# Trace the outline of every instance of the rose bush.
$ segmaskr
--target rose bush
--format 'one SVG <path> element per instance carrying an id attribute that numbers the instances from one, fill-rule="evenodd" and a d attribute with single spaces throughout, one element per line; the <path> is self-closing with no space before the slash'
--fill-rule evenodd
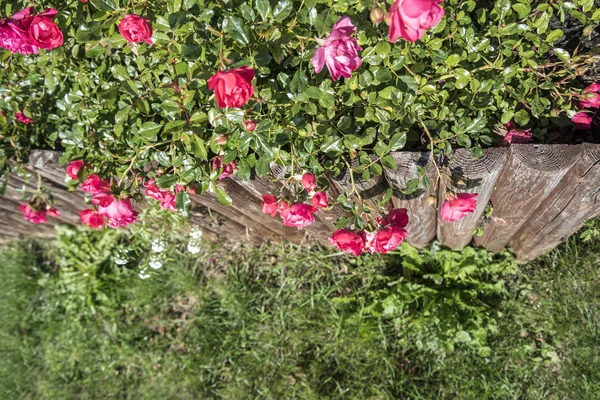
<path id="1" fill-rule="evenodd" d="M 600 14 L 592 0 L 554 1 L 498 0 L 480 3 L 474 0 L 398 0 L 393 2 L 310 0 L 261 0 L 226 2 L 210 0 L 168 0 L 157 2 L 110 0 L 32 5 L 22 0 L 0 0 L 0 138 L 0 175 L 27 159 L 32 148 L 58 149 L 64 152 L 62 161 L 83 160 L 89 173 L 111 180 L 111 193 L 117 193 L 115 208 L 122 209 L 120 199 L 143 200 L 147 181 L 176 197 L 175 206 L 185 214 L 191 203 L 187 191 L 176 191 L 177 184 L 213 193 L 226 205 L 232 201 L 218 181 L 236 173 L 241 180 L 269 174 L 272 163 L 288 168 L 288 178 L 304 170 L 317 176 L 338 174 L 352 162 L 352 175 L 365 180 L 397 165 L 390 152 L 430 149 L 437 155 L 459 147 L 469 148 L 475 158 L 481 155 L 483 147 L 524 140 L 544 142 L 566 130 L 591 129 L 599 102 L 595 71 L 598 55 L 592 50 Z M 291 213 L 294 199 L 290 199 L 289 208 L 266 206 L 267 214 L 288 213 L 287 222 L 296 226 L 307 224 L 313 212 Z M 311 210 L 339 200 L 312 196 Z M 574 37 L 565 37 L 565 21 L 577 29 Z M 347 218 L 350 230 L 363 230 L 356 218 Z M 511 123 L 514 130 L 507 139 L 505 125 Z M 170 197 L 163 206 L 173 209 Z M 380 229 L 371 220 L 369 229 Z"/>

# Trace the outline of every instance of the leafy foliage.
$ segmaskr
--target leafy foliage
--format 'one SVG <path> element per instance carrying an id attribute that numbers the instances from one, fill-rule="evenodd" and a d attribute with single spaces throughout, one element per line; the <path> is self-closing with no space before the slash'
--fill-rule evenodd
<path id="1" fill-rule="evenodd" d="M 589 36 L 600 18 L 591 0 L 559 1 L 498 0 L 481 2 L 452 0 L 444 1 L 445 18 L 416 43 L 389 43 L 385 23 L 374 27 L 369 20 L 371 0 L 312 0 L 254 1 L 166 0 L 147 2 L 126 2 L 122 0 L 91 0 L 87 3 L 55 2 L 58 23 L 66 38 L 62 47 L 34 56 L 11 55 L 8 51 L 0 52 L 0 108 L 3 112 L 0 136 L 0 174 L 8 168 L 8 160 L 25 161 L 31 148 L 55 148 L 65 150 L 63 160 L 84 159 L 103 176 L 116 176 L 127 185 L 122 194 L 138 192 L 138 180 L 126 178 L 161 176 L 159 187 L 197 183 L 200 190 L 218 191 L 208 160 L 222 154 L 224 163 L 237 159 L 241 178 L 267 174 L 271 162 L 319 173 L 339 173 L 344 157 L 357 159 L 356 174 L 366 179 L 394 163 L 388 153 L 405 148 L 420 148 L 423 139 L 437 151 L 448 151 L 454 146 L 471 148 L 475 156 L 499 139 L 494 126 L 514 120 L 521 127 L 532 127 L 536 139 L 542 141 L 574 113 L 572 100 L 582 86 L 577 77 L 584 75 L 596 56 L 553 46 L 565 35 L 556 25 L 573 18 L 585 27 L 580 34 Z M 326 71 L 316 74 L 309 63 L 317 45 L 314 38 L 324 38 L 338 19 L 346 13 L 357 27 L 363 65 L 348 79 L 332 82 Z M 256 70 L 255 99 L 242 109 L 218 109 L 205 81 L 221 67 L 231 68 L 248 65 Z M 128 12 L 150 17 L 155 44 L 129 45 L 118 32 L 117 23 Z M 27 2 L 0 0 L 0 10 L 9 17 Z M 21 109 L 36 122 L 30 125 L 19 124 L 12 116 Z M 242 128 L 244 120 L 255 119 L 259 124 L 253 133 Z M 219 134 L 229 137 L 225 146 L 214 142 Z M 376 163 L 368 154 L 376 153 Z M 227 203 L 226 194 L 218 196 Z"/>

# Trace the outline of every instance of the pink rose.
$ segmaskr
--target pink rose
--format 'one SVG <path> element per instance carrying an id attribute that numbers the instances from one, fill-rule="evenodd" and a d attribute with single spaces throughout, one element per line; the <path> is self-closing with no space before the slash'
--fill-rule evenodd
<path id="1" fill-rule="evenodd" d="M 229 107 L 234 108 L 239 108 L 246 104 L 254 92 L 252 81 L 254 77 L 254 69 L 247 67 L 240 67 L 231 70 L 218 72 L 207 80 L 209 90 L 213 90 L 216 98 L 218 107 L 223 108 Z"/>
<path id="2" fill-rule="evenodd" d="M 47 222 L 46 212 L 42 210 L 34 210 L 28 203 L 24 203 L 19 206 L 19 210 L 22 211 L 24 219 L 34 224 L 43 224 Z"/>
<path id="3" fill-rule="evenodd" d="M 591 129 L 592 119 L 587 113 L 583 112 L 579 112 L 572 117 L 571 120 L 574 124 L 577 129 L 583 130 L 587 130 Z"/>
<path id="4" fill-rule="evenodd" d="M 49 207 L 51 208 L 47 208 L 47 215 L 54 217 L 59 217 L 60 215 L 60 211 L 57 209 L 53 207 Z"/>
<path id="5" fill-rule="evenodd" d="M 583 91 L 584 94 L 580 96 L 579 103 L 581 108 L 600 108 L 600 94 L 597 92 L 600 92 L 600 83 L 594 83 L 589 86 Z"/>
<path id="6" fill-rule="evenodd" d="M 257 125 L 256 121 L 252 120 L 246 120 L 245 123 L 245 129 L 250 132 L 254 131 L 256 129 Z"/>
<path id="7" fill-rule="evenodd" d="M 346 253 L 351 254 L 358 256 L 362 253 L 364 246 L 364 242 L 362 237 L 356 233 L 349 231 L 345 229 L 338 229 L 329 239 L 330 243 Z"/>
<path id="8" fill-rule="evenodd" d="M 105 206 L 101 204 L 98 207 L 98 214 L 107 218 L 109 227 L 114 228 L 122 226 L 123 227 L 135 222 L 137 218 L 137 213 L 133 209 L 130 199 L 117 199 L 112 196 L 112 200 L 109 204 Z"/>
<path id="9" fill-rule="evenodd" d="M 16 119 L 21 122 L 27 125 L 32 123 L 34 122 L 33 119 L 29 118 L 24 114 L 24 110 L 20 110 L 22 111 L 16 113 L 15 116 Z"/>
<path id="10" fill-rule="evenodd" d="M 47 216 L 49 215 L 55 217 L 60 216 L 60 211 L 52 207 L 48 208 L 45 205 L 46 209 L 40 210 L 35 210 L 29 203 L 24 203 L 19 206 L 19 210 L 23 212 L 24 219 L 34 224 L 43 224 L 47 222 Z"/>
<path id="11" fill-rule="evenodd" d="M 316 180 L 315 175 L 308 173 L 304 173 L 302 177 L 302 182 L 303 186 L 308 193 L 315 191 L 316 187 Z"/>
<path id="12" fill-rule="evenodd" d="M 104 227 L 104 220 L 103 216 L 99 214 L 96 210 L 88 209 L 79 212 L 81 222 L 85 224 L 94 229 L 99 229 Z"/>
<path id="13" fill-rule="evenodd" d="M 80 186 L 81 190 L 87 193 L 93 194 L 97 194 L 101 192 L 110 192 L 110 181 L 101 178 L 96 174 L 90 174 L 84 181 Z"/>
<path id="14" fill-rule="evenodd" d="M 222 164 L 222 156 L 218 156 L 213 159 L 212 168 L 214 172 L 222 168 L 222 172 L 218 179 L 221 180 L 225 179 L 231 176 L 234 172 L 238 170 L 237 164 L 236 160 L 226 164 Z"/>
<path id="15" fill-rule="evenodd" d="M 310 225 L 314 222 L 314 216 L 313 214 L 315 210 L 312 206 L 300 203 L 296 203 L 288 207 L 280 207 L 280 214 L 283 220 L 284 225 L 294 227 L 301 229 Z"/>
<path id="16" fill-rule="evenodd" d="M 78 179 L 78 174 L 81 168 L 84 167 L 85 163 L 81 160 L 75 160 L 70 163 L 67 168 L 66 171 L 67 174 L 71 179 L 76 180 Z"/>
<path id="17" fill-rule="evenodd" d="M 403 208 L 395 209 L 390 211 L 388 215 L 381 221 L 381 225 L 385 227 L 386 226 L 390 225 L 402 228 L 406 227 L 409 221 L 409 218 L 407 213 L 407 209 Z"/>
<path id="18" fill-rule="evenodd" d="M 521 130 L 523 129 L 510 129 L 503 139 L 502 145 L 508 146 L 512 143 L 526 143 L 530 141 L 532 137 L 531 129 Z"/>
<path id="19" fill-rule="evenodd" d="M 38 47 L 31 42 L 27 28 L 23 23 L 25 19 L 31 19 L 31 15 L 35 12 L 33 8 L 29 7 L 22 10 L 14 14 L 12 18 L 9 18 L 0 20 L 0 47 L 5 48 L 15 53 L 28 54 L 38 54 Z"/>
<path id="20" fill-rule="evenodd" d="M 328 203 L 328 198 L 326 193 L 324 192 L 318 192 L 316 193 L 315 193 L 312 199 L 312 204 L 313 208 L 317 209 L 322 208 L 327 208 L 329 204 Z"/>
<path id="21" fill-rule="evenodd" d="M 143 41 L 150 45 L 153 43 L 152 37 L 152 28 L 148 18 L 143 18 L 134 14 L 128 14 L 122 19 L 118 26 L 119 31 L 126 41 L 133 43 L 139 43 Z"/>
<path id="22" fill-rule="evenodd" d="M 401 37 L 408 41 L 413 42 L 421 38 L 426 30 L 431 28 L 441 21 L 444 15 L 444 10 L 439 6 L 444 0 L 395 0 L 389 11 L 388 18 L 390 20 L 389 29 L 389 33 L 390 41 L 394 43 Z"/>
<path id="23" fill-rule="evenodd" d="M 406 230 L 397 226 L 391 225 L 378 231 L 372 241 L 372 248 L 376 252 L 378 252 L 382 254 L 386 254 L 387 252 L 395 250 L 404 240 L 407 236 Z"/>
<path id="24" fill-rule="evenodd" d="M 269 194 L 263 194 L 262 196 L 263 200 L 262 207 L 262 212 L 266 214 L 268 214 L 274 217 L 277 215 L 279 207 L 277 200 L 273 195 Z"/>
<path id="25" fill-rule="evenodd" d="M 29 37 L 32 44 L 38 47 L 50 50 L 58 47 L 63 44 L 63 35 L 59 27 L 51 20 L 58 14 L 57 10 L 53 8 L 50 8 L 28 20 L 28 18 L 24 20 L 24 25 L 27 25 Z"/>
<path id="26" fill-rule="evenodd" d="M 175 194 L 167 190 L 159 188 L 155 183 L 154 177 L 144 184 L 145 190 L 146 195 L 156 200 L 160 201 L 161 208 L 175 212 L 177 211 L 176 202 L 176 193 L 184 189 L 181 185 L 177 185 L 176 192 Z"/>
<path id="27" fill-rule="evenodd" d="M 460 193 L 455 197 L 450 195 L 448 198 L 443 204 L 441 210 L 441 216 L 443 221 L 448 222 L 456 221 L 475 211 L 477 203 L 476 197 L 477 199 L 478 194 Z"/>
<path id="28" fill-rule="evenodd" d="M 333 26 L 331 34 L 327 37 L 325 41 L 318 41 L 322 45 L 315 52 L 311 61 L 316 73 L 320 73 L 324 65 L 326 65 L 334 81 L 336 81 L 342 76 L 350 79 L 352 72 L 361 67 L 362 61 L 357 52 L 363 49 L 358 44 L 356 39 L 350 36 L 357 30 L 348 16 L 344 16 Z"/>

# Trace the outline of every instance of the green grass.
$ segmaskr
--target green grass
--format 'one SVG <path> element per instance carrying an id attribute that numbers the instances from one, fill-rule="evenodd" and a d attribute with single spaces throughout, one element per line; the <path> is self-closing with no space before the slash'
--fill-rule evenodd
<path id="1" fill-rule="evenodd" d="M 365 256 L 358 259 L 339 255 L 327 249 L 279 245 L 234 248 L 204 242 L 201 254 L 193 255 L 186 251 L 187 238 L 174 232 L 165 238 L 166 248 L 159 256 L 164 266 L 142 281 L 138 275 L 141 266 L 146 268 L 151 254 L 152 233 L 106 233 L 64 229 L 54 243 L 22 242 L 0 251 L 0 399 L 17 399 L 521 399 L 597 399 L 600 392 L 600 299 L 599 282 L 600 239 L 583 240 L 576 238 L 536 262 L 517 267 L 508 253 L 496 255 L 470 249 L 460 253 L 437 248 L 419 252 L 407 246 L 390 257 Z M 127 265 L 114 263 L 129 248 Z"/>

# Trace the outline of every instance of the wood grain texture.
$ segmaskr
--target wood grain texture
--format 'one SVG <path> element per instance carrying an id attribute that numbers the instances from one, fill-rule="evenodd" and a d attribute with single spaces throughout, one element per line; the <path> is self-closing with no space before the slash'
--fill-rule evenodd
<path id="1" fill-rule="evenodd" d="M 436 232 L 436 208 L 429 204 L 428 197 L 436 190 L 432 187 L 425 189 L 417 189 L 417 191 L 408 195 L 401 192 L 406 186 L 409 181 L 418 177 L 417 166 L 421 166 L 426 168 L 426 175 L 433 186 L 436 176 L 435 169 L 431 161 L 429 152 L 415 153 L 401 152 L 391 153 L 397 164 L 396 170 L 384 169 L 384 174 L 386 181 L 395 193 L 392 199 L 393 208 L 406 208 L 409 216 L 409 221 L 407 228 L 408 235 L 406 240 L 412 245 L 419 248 L 425 247 L 435 238 Z"/>
<path id="2" fill-rule="evenodd" d="M 493 213 L 489 222 L 484 228 L 483 236 L 475 238 L 476 245 L 482 246 L 491 251 L 497 252 L 503 249 L 522 226 L 528 218 L 560 182 L 573 164 L 579 159 L 581 150 L 580 146 L 562 145 L 540 145 L 520 144 L 511 146 L 508 159 L 497 180 L 496 187 L 491 197 L 491 202 L 493 206 Z"/>
<path id="3" fill-rule="evenodd" d="M 586 219 L 591 218 L 600 211 L 600 145 L 592 144 L 584 144 L 582 148 L 582 156 L 563 178 L 553 191 L 549 194 L 512 239 L 510 245 L 520 260 L 527 261 L 532 260 L 563 242 L 567 237 L 578 230 Z"/>
<path id="4" fill-rule="evenodd" d="M 280 241 L 284 239 L 294 241 L 303 238 L 304 232 L 282 225 L 281 220 L 277 220 L 270 216 L 262 213 L 262 201 L 250 193 L 243 187 L 232 179 L 225 179 L 217 183 L 228 193 L 232 200 L 232 206 L 223 206 L 218 201 L 216 195 L 206 192 L 199 196 L 193 196 L 199 203 L 214 210 L 219 213 L 226 216 L 243 225 L 249 230 L 250 234 L 254 234 L 264 239 Z"/>
<path id="5" fill-rule="evenodd" d="M 508 148 L 493 148 L 485 150 L 479 159 L 473 159 L 469 150 L 463 149 L 457 150 L 449 164 L 449 168 L 452 180 L 444 179 L 439 189 L 438 195 L 440 211 L 445 198 L 447 188 L 456 193 L 478 193 L 476 211 L 454 222 L 443 222 L 438 212 L 437 235 L 438 239 L 443 245 L 453 249 L 462 249 L 471 242 L 474 230 L 477 226 L 485 210 L 490 198 L 500 171 L 507 159 L 508 153 Z M 457 187 L 453 183 L 459 179 L 464 182 L 464 186 Z"/>

